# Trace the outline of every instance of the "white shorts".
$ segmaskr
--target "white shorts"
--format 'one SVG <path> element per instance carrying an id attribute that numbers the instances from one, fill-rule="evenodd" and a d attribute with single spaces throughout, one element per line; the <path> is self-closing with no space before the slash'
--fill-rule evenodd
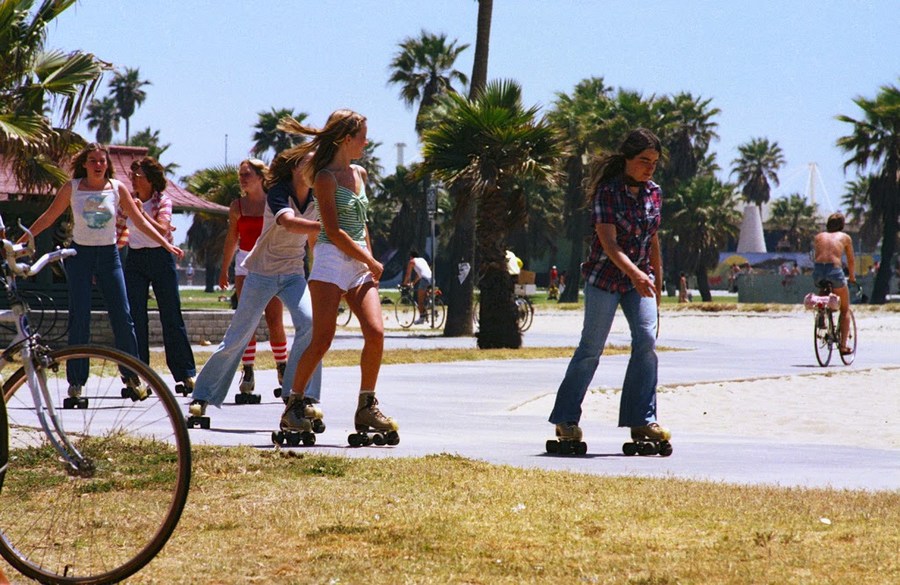
<path id="1" fill-rule="evenodd" d="M 248 270 L 241 265 L 244 259 L 249 255 L 249 251 L 238 249 L 235 255 L 235 276 L 248 276 Z"/>
<path id="2" fill-rule="evenodd" d="M 334 284 L 344 291 L 356 288 L 367 282 L 375 282 L 369 269 L 364 263 L 350 257 L 333 244 L 323 242 L 315 244 L 313 265 L 309 280 L 326 282 Z"/>

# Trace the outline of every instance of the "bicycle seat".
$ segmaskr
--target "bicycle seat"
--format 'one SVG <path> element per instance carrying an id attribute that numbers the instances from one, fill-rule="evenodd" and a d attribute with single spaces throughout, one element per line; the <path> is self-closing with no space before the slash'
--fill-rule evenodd
<path id="1" fill-rule="evenodd" d="M 833 283 L 828 279 L 822 279 L 816 283 L 819 290 L 819 294 L 825 295 L 833 292 Z"/>

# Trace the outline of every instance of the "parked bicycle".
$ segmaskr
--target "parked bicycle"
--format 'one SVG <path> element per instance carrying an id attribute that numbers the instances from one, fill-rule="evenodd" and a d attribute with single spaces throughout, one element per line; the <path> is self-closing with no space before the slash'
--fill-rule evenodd
<path id="1" fill-rule="evenodd" d="M 419 314 L 415 288 L 409 286 L 399 285 L 400 297 L 395 306 L 395 315 L 399 325 L 406 330 L 418 322 Z M 443 300 L 442 293 L 439 287 L 435 288 L 433 294 L 430 286 L 426 291 L 424 303 L 425 311 L 425 319 L 421 323 L 435 329 L 442 328 L 446 317 L 446 307 Z"/>
<path id="2" fill-rule="evenodd" d="M 842 362 L 846 365 L 852 364 L 855 359 L 858 339 L 855 317 L 852 310 L 848 309 L 849 329 L 847 340 L 847 345 L 849 352 L 840 351 L 842 318 L 840 312 L 840 298 L 833 292 L 832 283 L 827 280 L 823 280 L 818 283 L 819 289 L 817 294 L 808 294 L 804 300 L 804 305 L 815 311 L 814 318 L 814 347 L 817 360 L 820 366 L 824 367 L 829 364 L 835 347 L 837 347 Z M 856 286 L 856 297 L 861 291 L 860 287 L 854 283 L 847 284 Z"/>
<path id="3" fill-rule="evenodd" d="M 17 368 L 2 383 L 3 398 L 0 416 L 0 555 L 19 572 L 40 582 L 101 584 L 119 582 L 140 570 L 159 553 L 176 527 L 187 499 L 191 473 L 191 452 L 188 434 L 178 403 L 162 379 L 144 363 L 118 350 L 92 345 L 69 346 L 53 351 L 31 327 L 29 306 L 17 286 L 17 278 L 33 276 L 49 264 L 76 253 L 71 248 L 52 251 L 30 264 L 26 258 L 35 254 L 32 236 L 24 246 L 8 240 L 0 217 L 0 238 L 3 250 L 0 283 L 5 289 L 11 309 L 0 311 L 0 323 L 15 326 L 15 338 L 0 356 L 0 373 L 11 363 Z M 68 376 L 87 363 L 87 379 L 71 385 Z M 69 390 L 80 385 L 80 393 Z"/>
<path id="4" fill-rule="evenodd" d="M 520 332 L 523 333 L 529 330 L 533 322 L 534 316 L 534 308 L 533 304 L 528 297 L 517 294 L 515 300 L 517 316 L 517 325 Z M 473 307 L 473 321 L 477 327 L 479 323 L 480 307 L 479 301 L 476 300 Z"/>

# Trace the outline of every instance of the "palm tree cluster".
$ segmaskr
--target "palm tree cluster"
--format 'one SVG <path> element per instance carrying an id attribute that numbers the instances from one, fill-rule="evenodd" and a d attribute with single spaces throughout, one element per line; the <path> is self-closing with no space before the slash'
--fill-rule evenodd
<path id="1" fill-rule="evenodd" d="M 125 121 L 125 145 L 131 145 L 130 126 L 130 119 L 134 114 L 136 110 L 146 99 L 147 95 L 143 87 L 147 85 L 151 85 L 151 81 L 141 80 L 139 69 L 126 67 L 124 71 L 116 71 L 108 85 L 112 95 L 99 99 L 95 99 L 89 104 L 86 117 L 88 129 L 97 130 L 95 135 L 97 142 L 108 144 L 112 142 L 114 133 L 118 131 L 121 119 Z"/>
<path id="2" fill-rule="evenodd" d="M 11 162 L 19 185 L 25 190 L 55 188 L 68 178 L 59 163 L 79 148 L 84 140 L 71 130 L 96 90 L 102 74 L 110 66 L 91 54 L 80 51 L 67 52 L 45 48 L 48 25 L 73 4 L 76 0 L 44 0 L 35 11 L 33 0 L 0 0 L 0 90 L 0 153 Z"/>

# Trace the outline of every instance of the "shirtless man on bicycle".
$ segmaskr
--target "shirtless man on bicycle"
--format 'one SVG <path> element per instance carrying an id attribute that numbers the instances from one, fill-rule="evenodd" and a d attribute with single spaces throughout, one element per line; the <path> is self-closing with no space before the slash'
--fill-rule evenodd
<path id="1" fill-rule="evenodd" d="M 840 344 L 840 350 L 841 354 L 853 353 L 851 349 L 847 347 L 849 328 L 848 312 L 850 308 L 849 292 L 842 265 L 842 257 L 846 254 L 849 282 L 856 283 L 855 270 L 855 260 L 851 237 L 842 231 L 845 224 L 845 219 L 842 213 L 834 213 L 828 217 L 826 224 L 826 231 L 818 233 L 813 239 L 814 260 L 813 281 L 817 287 L 822 280 L 829 280 L 832 284 L 833 292 L 839 296 L 841 301 L 840 310 L 841 319 Z"/>

